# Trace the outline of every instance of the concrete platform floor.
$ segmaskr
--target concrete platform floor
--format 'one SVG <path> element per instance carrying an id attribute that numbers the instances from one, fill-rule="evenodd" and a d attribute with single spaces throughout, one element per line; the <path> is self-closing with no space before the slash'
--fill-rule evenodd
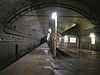
<path id="1" fill-rule="evenodd" d="M 33 51 L 23 57 L 3 70 L 0 73 L 0 75 L 100 75 L 100 59 L 95 59 L 83 58 L 79 57 L 81 58 L 71 58 L 73 57 L 64 56 L 60 54 L 58 54 L 58 57 L 53 59 L 51 55 L 48 54 L 48 50 L 49 50 L 47 46 L 45 44 L 37 48 Z"/>

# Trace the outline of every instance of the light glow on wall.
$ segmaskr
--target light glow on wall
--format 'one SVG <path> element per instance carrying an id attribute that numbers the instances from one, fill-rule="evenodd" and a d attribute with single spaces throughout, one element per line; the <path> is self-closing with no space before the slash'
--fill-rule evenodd
<path id="1" fill-rule="evenodd" d="M 95 37 L 94 37 L 92 38 L 91 39 L 91 44 L 95 44 Z"/>
<path id="2" fill-rule="evenodd" d="M 64 36 L 64 38 L 63 36 L 64 42 L 68 42 L 68 36 Z"/>

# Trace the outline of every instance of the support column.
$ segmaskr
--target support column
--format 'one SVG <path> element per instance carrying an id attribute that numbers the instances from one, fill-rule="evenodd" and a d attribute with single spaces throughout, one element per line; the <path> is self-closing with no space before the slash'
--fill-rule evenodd
<path id="1" fill-rule="evenodd" d="M 79 47 L 79 38 L 80 37 L 76 36 L 77 40 L 77 56 L 78 58 L 80 54 Z"/>
<path id="2" fill-rule="evenodd" d="M 52 15 L 52 19 L 54 19 L 54 24 L 53 28 L 54 26 L 53 31 L 53 57 L 56 57 L 56 49 L 57 37 L 57 13 L 55 11 Z"/>

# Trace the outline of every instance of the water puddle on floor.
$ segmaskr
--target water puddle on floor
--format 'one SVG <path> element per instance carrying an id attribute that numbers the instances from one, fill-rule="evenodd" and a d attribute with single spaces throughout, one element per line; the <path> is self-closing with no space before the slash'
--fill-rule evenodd
<path id="1" fill-rule="evenodd" d="M 44 66 L 44 69 L 52 69 L 52 67 L 50 66 Z"/>

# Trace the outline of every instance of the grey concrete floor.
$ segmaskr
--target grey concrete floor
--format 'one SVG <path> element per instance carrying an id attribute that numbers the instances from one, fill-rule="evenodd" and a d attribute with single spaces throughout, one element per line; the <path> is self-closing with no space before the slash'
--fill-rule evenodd
<path id="1" fill-rule="evenodd" d="M 53 58 L 51 57 L 53 56 L 48 54 L 48 50 L 49 50 L 47 46 L 45 45 L 46 44 L 42 45 L 33 51 L 23 57 L 3 70 L 0 73 L 0 75 L 100 75 L 100 63 L 99 54 L 97 55 L 90 55 L 87 57 L 74 58 L 66 56 L 64 56 L 59 53 L 57 57 L 58 58 Z"/>

